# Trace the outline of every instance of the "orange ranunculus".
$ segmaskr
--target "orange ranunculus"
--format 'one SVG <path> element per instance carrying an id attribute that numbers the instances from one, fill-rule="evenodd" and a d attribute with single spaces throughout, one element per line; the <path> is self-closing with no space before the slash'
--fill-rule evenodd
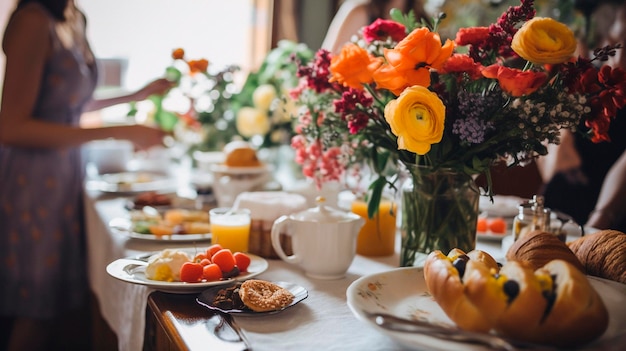
<path id="1" fill-rule="evenodd" d="M 398 149 L 403 149 L 423 155 L 429 152 L 432 144 L 440 142 L 443 136 L 445 117 L 445 106 L 436 93 L 432 92 L 423 86 L 415 85 L 404 90 L 397 99 L 391 101 L 386 105 L 384 113 L 386 121 L 389 123 L 392 133 L 397 136 Z"/>
<path id="2" fill-rule="evenodd" d="M 201 59 L 197 60 L 192 60 L 188 61 L 188 65 L 190 69 L 191 73 L 193 73 L 206 72 L 208 68 L 209 63 L 208 60 L 204 59 Z"/>
<path id="3" fill-rule="evenodd" d="M 577 47 L 577 42 L 574 34 L 567 25 L 550 18 L 535 17 L 524 24 L 513 37 L 511 47 L 517 54 L 528 61 L 538 64 L 557 64 L 565 62 L 573 55 Z"/>
<path id="4" fill-rule="evenodd" d="M 417 85 L 426 86 L 430 85 L 430 69 L 437 69 L 441 68 L 447 59 L 451 56 L 454 49 L 454 42 L 448 39 L 442 47 L 441 40 L 438 34 L 432 32 L 427 28 L 423 27 L 414 30 L 408 36 L 398 43 L 394 49 L 385 49 L 384 54 L 387 63 L 381 66 L 374 74 L 374 79 L 379 87 L 389 90 L 398 95 L 406 88 L 413 85 Z"/>
<path id="5" fill-rule="evenodd" d="M 455 43 L 461 46 L 470 45 L 474 45 L 479 44 L 489 37 L 489 27 L 470 27 L 468 28 L 460 28 L 457 33 L 455 39 Z"/>
<path id="6" fill-rule="evenodd" d="M 445 62 L 443 67 L 438 71 L 443 74 L 450 73 L 467 73 L 470 78 L 475 80 L 482 77 L 481 72 L 483 68 L 481 64 L 474 61 L 470 56 L 463 54 L 454 54 Z"/>
<path id="7" fill-rule="evenodd" d="M 530 94 L 537 90 L 546 82 L 548 77 L 545 72 L 524 71 L 517 69 L 500 66 L 495 64 L 483 69 L 482 74 L 487 78 L 497 79 L 501 88 L 506 92 L 517 97 Z"/>
<path id="8" fill-rule="evenodd" d="M 372 74 L 382 63 L 382 59 L 373 57 L 364 49 L 355 44 L 351 43 L 343 46 L 341 52 L 336 56 L 331 59 L 330 69 L 332 76 L 329 82 L 337 82 L 345 86 L 360 90 L 364 89 L 362 85 L 373 81 Z"/>
<path id="9" fill-rule="evenodd" d="M 176 60 L 179 59 L 181 60 L 184 59 L 184 50 L 181 48 L 176 48 L 178 49 L 173 50 L 172 54 L 172 58 Z"/>

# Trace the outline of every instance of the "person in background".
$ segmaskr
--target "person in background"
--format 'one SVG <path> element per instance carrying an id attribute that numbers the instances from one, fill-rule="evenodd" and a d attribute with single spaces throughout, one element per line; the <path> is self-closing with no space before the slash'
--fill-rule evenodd
<path id="1" fill-rule="evenodd" d="M 86 38 L 86 19 L 73 0 L 19 0 L 9 19 L 3 39 L 3 49 L 6 56 L 6 66 L 0 111 L 0 266 L 0 316 L 2 320 L 1 349 L 16 350 L 53 350 L 51 334 L 61 317 L 87 305 L 88 297 L 82 203 L 83 169 L 80 154 L 80 145 L 91 140 L 111 138 L 132 140 L 139 150 L 162 144 L 165 133 L 159 129 L 138 125 L 92 128 L 81 128 L 78 123 L 82 113 L 116 104 L 142 100 L 153 94 L 163 94 L 173 85 L 166 80 L 158 78 L 133 94 L 104 100 L 94 100 L 92 96 L 97 82 L 96 61 Z"/>
<path id="2" fill-rule="evenodd" d="M 338 53 L 343 45 L 351 41 L 352 36 L 356 35 L 362 27 L 370 24 L 379 18 L 383 18 L 388 19 L 390 10 L 396 8 L 406 13 L 413 9 L 416 18 L 431 21 L 431 20 L 424 8 L 421 0 L 345 0 L 339 8 L 330 25 L 322 44 L 322 48 L 327 50 L 334 54 Z"/>
<path id="3" fill-rule="evenodd" d="M 596 229 L 613 229 L 626 232 L 626 108 L 621 108 L 612 122 L 609 130 L 610 142 L 594 143 L 580 135 L 563 131 L 561 145 L 550 145 L 548 155 L 538 159 L 537 164 L 544 183 L 543 193 L 546 206 L 571 215 L 577 222 Z M 588 47 L 584 39 L 580 44 L 581 57 L 590 52 L 586 47 L 594 48 L 621 43 L 622 47 L 604 63 L 616 67 L 626 68 L 626 2 L 622 0 L 576 0 L 576 7 L 587 16 L 586 21 L 596 24 L 595 31 L 587 34 L 595 38 Z"/>

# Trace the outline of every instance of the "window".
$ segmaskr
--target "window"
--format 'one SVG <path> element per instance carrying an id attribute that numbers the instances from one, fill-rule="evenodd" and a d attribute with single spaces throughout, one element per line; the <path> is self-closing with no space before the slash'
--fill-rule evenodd
<path id="1" fill-rule="evenodd" d="M 269 8 L 262 8 L 263 3 L 271 5 L 271 1 L 240 0 L 106 0 L 80 0 L 79 4 L 88 17 L 88 35 L 95 55 L 102 60 L 103 73 L 117 75 L 121 73 L 122 77 L 105 77 L 101 81 L 115 82 L 119 78 L 123 88 L 133 90 L 154 79 L 163 75 L 165 69 L 171 62 L 171 51 L 179 47 L 183 48 L 190 59 L 207 58 L 210 62 L 210 68 L 219 69 L 231 64 L 238 64 L 244 72 L 250 70 L 254 64 L 253 49 L 259 46 L 258 32 L 269 31 L 271 17 L 262 12 L 270 12 Z"/>

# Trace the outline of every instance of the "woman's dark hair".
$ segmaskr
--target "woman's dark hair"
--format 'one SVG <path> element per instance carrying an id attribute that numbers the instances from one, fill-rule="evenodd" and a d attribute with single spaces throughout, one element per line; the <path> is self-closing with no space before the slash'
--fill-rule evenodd
<path id="1" fill-rule="evenodd" d="M 23 6 L 29 3 L 38 3 L 45 7 L 54 17 L 60 21 L 66 21 L 66 9 L 70 0 L 19 0 L 17 7 Z"/>

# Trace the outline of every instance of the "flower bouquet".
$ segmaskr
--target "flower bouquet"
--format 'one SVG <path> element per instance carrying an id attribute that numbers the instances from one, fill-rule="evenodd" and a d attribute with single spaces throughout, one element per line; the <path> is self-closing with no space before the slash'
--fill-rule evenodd
<path id="1" fill-rule="evenodd" d="M 154 121 L 160 128 L 172 132 L 177 140 L 194 148 L 204 151 L 220 150 L 238 134 L 235 124 L 235 117 L 231 109 L 233 97 L 237 91 L 234 80 L 234 75 L 241 69 L 237 66 L 228 66 L 220 70 L 211 70 L 210 62 L 206 58 L 194 59 L 187 58 L 184 49 L 178 47 L 171 52 L 172 64 L 165 69 L 165 78 L 177 84 L 164 96 L 154 96 L 150 97 L 155 106 Z"/>
<path id="2" fill-rule="evenodd" d="M 428 253 L 434 249 L 448 250 L 454 247 L 469 250 L 474 249 L 478 201 L 478 193 L 471 178 L 484 173 L 488 184 L 486 194 L 491 195 L 490 167 L 503 159 L 513 166 L 547 153 L 547 143 L 559 144 L 560 129 L 567 129 L 586 134 L 595 142 L 607 141 L 608 127 L 617 110 L 625 105 L 626 73 L 621 69 L 595 65 L 619 49 L 619 45 L 597 49 L 592 59 L 574 58 L 577 41 L 572 31 L 564 24 L 549 18 L 535 17 L 533 0 L 521 0 L 520 5 L 508 8 L 495 23 L 488 27 L 460 28 L 455 39 L 442 42 L 436 28 L 446 15 L 434 19 L 432 27 L 416 21 L 412 13 L 404 14 L 392 9 L 391 20 L 379 19 L 361 30 L 358 40 L 345 45 L 336 57 L 321 49 L 309 64 L 301 65 L 298 72 L 302 82 L 291 93 L 301 107 L 292 146 L 305 175 L 321 182 L 340 179 L 357 165 L 368 164 L 374 175 L 368 191 L 368 214 L 375 215 L 384 187 L 398 188 L 401 170 L 405 170 L 413 186 L 403 197 L 401 265 L 412 265 L 418 252 Z"/>
<path id="3" fill-rule="evenodd" d="M 288 145 L 293 134 L 292 117 L 294 106 L 294 101 L 286 98 L 288 90 L 292 89 L 297 83 L 297 79 L 293 63 L 295 59 L 301 62 L 308 62 L 314 54 L 307 46 L 282 39 L 277 46 L 267 54 L 258 70 L 250 73 L 247 77 L 240 91 L 233 97 L 232 110 L 235 114 L 237 131 L 244 139 L 249 140 L 257 147 L 265 148 L 283 145 Z"/>

